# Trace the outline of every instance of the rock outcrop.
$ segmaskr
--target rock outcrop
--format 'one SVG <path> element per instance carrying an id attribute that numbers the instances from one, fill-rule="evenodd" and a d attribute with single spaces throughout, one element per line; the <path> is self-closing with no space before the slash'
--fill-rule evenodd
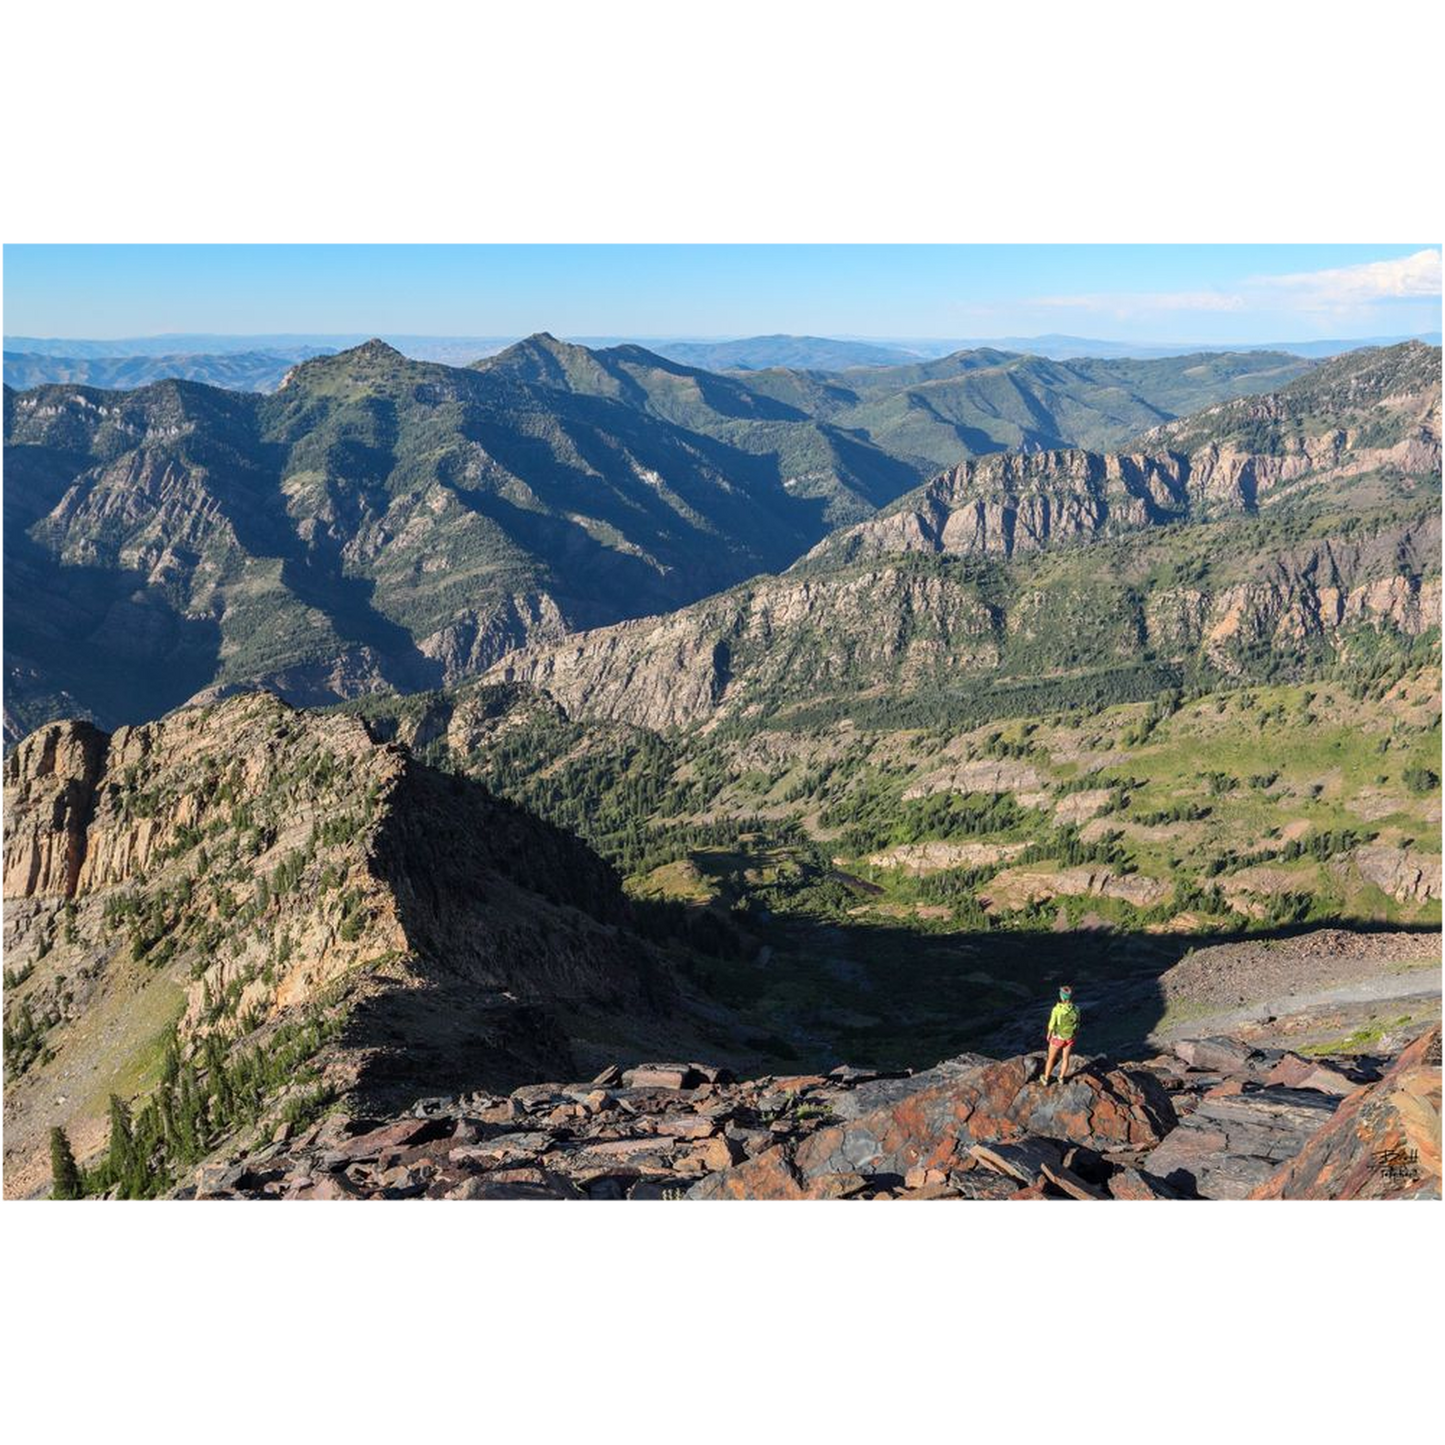
<path id="1" fill-rule="evenodd" d="M 1153 1079 L 1116 1070 L 1079 1069 L 1063 1087 L 1034 1082 L 1037 1058 L 1021 1057 L 980 1066 L 951 1081 L 917 1091 L 851 1121 L 820 1131 L 799 1148 L 795 1163 L 806 1178 L 842 1171 L 904 1176 L 914 1168 L 948 1170 L 957 1166 L 974 1143 L 1009 1142 L 1033 1135 L 1064 1139 L 1097 1150 L 1137 1150 L 1156 1144 L 1174 1123 L 1173 1106 Z"/>
<path id="2" fill-rule="evenodd" d="M 76 892 L 86 855 L 89 828 L 98 785 L 104 768 L 109 738 L 89 723 L 69 720 L 50 725 L 30 737 L 5 763 L 4 897 L 23 898 L 43 895 L 69 899 Z"/>
<path id="3" fill-rule="evenodd" d="M 1349 857 L 1362 879 L 1379 887 L 1382 891 L 1401 902 L 1422 902 L 1441 897 L 1441 858 L 1439 854 L 1431 854 L 1412 849 L 1383 845 L 1357 847 Z"/>
<path id="4" fill-rule="evenodd" d="M 52 1124 L 87 1132 L 104 1112 L 108 1079 L 125 1080 L 163 1050 L 171 1025 L 181 1059 L 250 1051 L 303 1026 L 318 1031 L 316 1070 L 330 1093 L 393 1107 L 430 1090 L 517 1084 L 569 1065 L 568 1031 L 560 1015 L 649 1018 L 673 999 L 667 971 L 628 927 L 631 914 L 614 871 L 579 841 L 467 779 L 434 773 L 398 746 L 374 743 L 357 717 L 298 713 L 267 693 L 253 693 L 106 735 L 84 723 L 57 723 L 22 741 L 5 765 L 5 948 L 7 1033 L 24 1018 L 25 1053 L 6 1059 L 6 1189 L 21 1178 Z"/>
<path id="5" fill-rule="evenodd" d="M 1182 1191 L 1203 1198 L 1243 1199 L 1285 1161 L 1293 1158 L 1317 1131 L 1327 1124 L 1339 1100 L 1332 1095 L 1311 1090 L 1266 1086 L 1234 1089 L 1223 1087 L 1205 1094 L 1194 1109 L 1143 1162 L 1151 1175 Z"/>
<path id="6" fill-rule="evenodd" d="M 1251 1199 L 1331 1199 L 1440 1198 L 1441 1185 L 1441 1029 L 1437 1023 L 1407 1046 L 1379 1082 L 1355 1092 L 1341 1104 L 1331 1120 L 1306 1142 L 1301 1150 L 1253 1188 Z"/>
<path id="7" fill-rule="evenodd" d="M 1410 1046 L 1379 1083 L 1366 1084 L 1341 1066 L 1214 1036 L 1184 1051 L 1122 1066 L 1084 1065 L 1064 1086 L 1039 1083 L 1039 1055 L 997 1059 L 963 1054 L 913 1076 L 840 1066 L 825 1074 L 735 1080 L 728 1070 L 693 1061 L 612 1065 L 590 1080 L 528 1084 L 505 1095 L 482 1091 L 420 1099 L 403 1114 L 336 1113 L 302 1130 L 286 1125 L 235 1139 L 174 1191 L 182 1198 L 676 1200 L 977 1200 L 1146 1201 L 1257 1197 L 1410 1197 L 1439 1193 L 1439 1027 Z"/>

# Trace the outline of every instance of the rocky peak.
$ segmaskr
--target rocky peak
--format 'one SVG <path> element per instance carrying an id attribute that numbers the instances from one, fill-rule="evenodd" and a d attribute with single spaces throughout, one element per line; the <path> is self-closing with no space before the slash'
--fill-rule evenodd
<path id="1" fill-rule="evenodd" d="M 562 1021 L 613 1013 L 639 1019 L 668 1004 L 669 988 L 647 945 L 627 931 L 630 913 L 615 874 L 585 845 L 471 781 L 437 774 L 396 745 L 373 742 L 358 717 L 297 712 L 267 693 L 253 692 L 105 735 L 87 723 L 57 723 L 22 741 L 5 767 L 5 950 L 7 966 L 21 976 L 19 997 L 7 988 L 7 1021 L 23 1007 L 44 1041 L 7 1089 L 7 1181 L 12 1152 L 29 1159 L 52 1123 L 93 1130 L 107 1090 L 69 1086 L 73 1076 L 125 1074 L 136 1050 L 155 1049 L 157 1019 L 174 1018 L 181 1057 L 243 1054 L 274 1034 L 313 1029 L 335 1041 L 318 1065 L 332 1090 L 389 1103 L 433 1088 L 515 1084 L 567 1065 L 570 1045 Z M 136 1020 L 138 1034 L 96 1028 L 95 1018 Z"/>
<path id="2" fill-rule="evenodd" d="M 278 391 L 313 390 L 329 394 L 344 393 L 365 388 L 398 372 L 420 366 L 395 348 L 377 337 L 355 346 L 332 354 L 313 357 L 291 368 Z"/>
<path id="3" fill-rule="evenodd" d="M 595 354 L 586 347 L 562 341 L 548 332 L 542 331 L 533 334 L 495 354 L 472 363 L 471 369 L 507 380 L 553 386 L 565 386 L 571 377 L 581 375 L 599 377 L 603 369 Z"/>
<path id="4" fill-rule="evenodd" d="M 355 347 L 337 354 L 339 358 L 347 358 L 357 361 L 393 361 L 406 359 L 401 352 L 379 338 L 374 337 Z"/>

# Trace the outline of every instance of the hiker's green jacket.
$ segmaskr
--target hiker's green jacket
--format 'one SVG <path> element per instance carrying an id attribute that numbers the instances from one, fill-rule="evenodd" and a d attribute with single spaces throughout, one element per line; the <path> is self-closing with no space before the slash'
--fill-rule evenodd
<path id="1" fill-rule="evenodd" d="M 1079 1010 L 1071 1003 L 1060 1001 L 1054 1007 L 1049 1018 L 1048 1031 L 1050 1036 L 1066 1040 L 1073 1040 L 1079 1021 Z"/>

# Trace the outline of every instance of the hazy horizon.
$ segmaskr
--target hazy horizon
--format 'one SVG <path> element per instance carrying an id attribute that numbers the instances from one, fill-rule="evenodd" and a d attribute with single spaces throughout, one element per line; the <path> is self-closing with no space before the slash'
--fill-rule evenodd
<path id="1" fill-rule="evenodd" d="M 896 344 L 996 340 L 1090 340 L 1113 345 L 1223 348 L 1435 334 L 1441 328 L 1439 245 L 972 245 L 950 246 L 663 245 L 407 246 L 12 246 L 5 247 L 5 338 L 92 341 L 265 337 L 293 340 L 379 336 L 506 341 L 544 331 L 571 339 L 733 340 L 776 334 Z"/>

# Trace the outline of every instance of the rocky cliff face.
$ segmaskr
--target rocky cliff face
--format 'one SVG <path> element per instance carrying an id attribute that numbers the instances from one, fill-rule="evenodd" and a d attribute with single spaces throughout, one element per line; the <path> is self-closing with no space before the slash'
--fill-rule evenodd
<path id="1" fill-rule="evenodd" d="M 1315 639 L 1329 638 L 1357 626 L 1389 630 L 1415 637 L 1438 625 L 1441 600 L 1439 515 L 1427 515 L 1404 524 L 1386 525 L 1360 539 L 1328 539 L 1249 559 L 1240 576 L 1214 588 L 1158 588 L 1144 602 L 1144 620 L 1149 638 L 1169 648 L 1199 649 L 1226 672 L 1236 671 L 1234 657 L 1242 647 L 1286 648 Z"/>
<path id="2" fill-rule="evenodd" d="M 42 896 L 69 898 L 75 894 L 86 854 L 87 835 L 109 739 L 91 724 L 83 722 L 59 722 L 39 731 L 5 764 L 6 826 L 4 845 L 4 897 L 24 898 Z"/>
<path id="3" fill-rule="evenodd" d="M 910 552 L 1008 557 L 1074 541 L 1273 506 L 1295 489 L 1385 471 L 1407 476 L 1437 477 L 1441 466 L 1439 354 L 1416 343 L 1389 351 L 1341 357 L 1277 394 L 1244 398 L 1143 434 L 1137 452 L 1101 455 L 1085 451 L 1008 453 L 971 460 L 946 471 L 878 516 L 829 536 L 809 555 L 846 562 Z"/>
<path id="4" fill-rule="evenodd" d="M 968 461 L 934 478 L 923 490 L 882 515 L 826 538 L 809 557 L 850 561 L 912 552 L 1007 557 L 1075 540 L 1177 521 L 1189 515 L 1188 467 L 1182 458 L 1167 457 L 1099 455 L 1080 450 L 1001 454 Z"/>
<path id="5" fill-rule="evenodd" d="M 1439 625 L 1439 517 L 1424 517 L 1344 543 L 1327 540 L 1252 556 L 1233 548 L 1227 531 L 1207 538 L 1219 565 L 1203 584 L 1138 586 L 1094 572 L 1080 559 L 1078 576 L 1036 584 L 1028 572 L 1009 574 L 996 589 L 961 573 L 923 571 L 893 558 L 783 575 L 663 617 L 583 633 L 552 644 L 519 648 L 484 675 L 490 682 L 522 682 L 545 690 L 573 712 L 656 728 L 696 725 L 718 714 L 739 715 L 830 695 L 946 689 L 993 674 L 1044 675 L 1156 658 L 1204 662 L 1227 675 L 1248 676 L 1251 654 L 1340 648 L 1355 629 L 1416 637 Z"/>
<path id="6" fill-rule="evenodd" d="M 212 1038 L 231 1056 L 304 1019 L 321 1021 L 331 1041 L 324 1069 L 332 1090 L 395 1099 L 449 1082 L 518 1081 L 569 1057 L 562 1012 L 648 1012 L 666 1005 L 670 989 L 644 945 L 627 934 L 628 910 L 613 872 L 582 844 L 465 779 L 441 777 L 397 747 L 373 744 L 359 719 L 296 713 L 268 694 L 251 694 L 106 735 L 84 723 L 56 723 L 24 740 L 5 765 L 5 934 L 7 1031 L 24 1043 L 7 1051 L 7 1189 L 13 1162 L 22 1176 L 45 1129 L 57 1122 L 74 1128 L 83 1147 L 112 1086 L 131 1093 L 173 1022 L 181 1055 L 195 1057 Z"/>
<path id="7" fill-rule="evenodd" d="M 525 683 L 545 690 L 573 711 L 662 729 L 693 724 L 773 691 L 795 694 L 845 685 L 860 674 L 898 676 L 905 686 L 937 675 L 944 668 L 987 668 L 998 662 L 1000 619 L 995 609 L 945 580 L 882 565 L 841 578 L 784 576 L 661 618 L 580 634 L 548 648 L 520 648 L 485 675 L 488 681 Z"/>

